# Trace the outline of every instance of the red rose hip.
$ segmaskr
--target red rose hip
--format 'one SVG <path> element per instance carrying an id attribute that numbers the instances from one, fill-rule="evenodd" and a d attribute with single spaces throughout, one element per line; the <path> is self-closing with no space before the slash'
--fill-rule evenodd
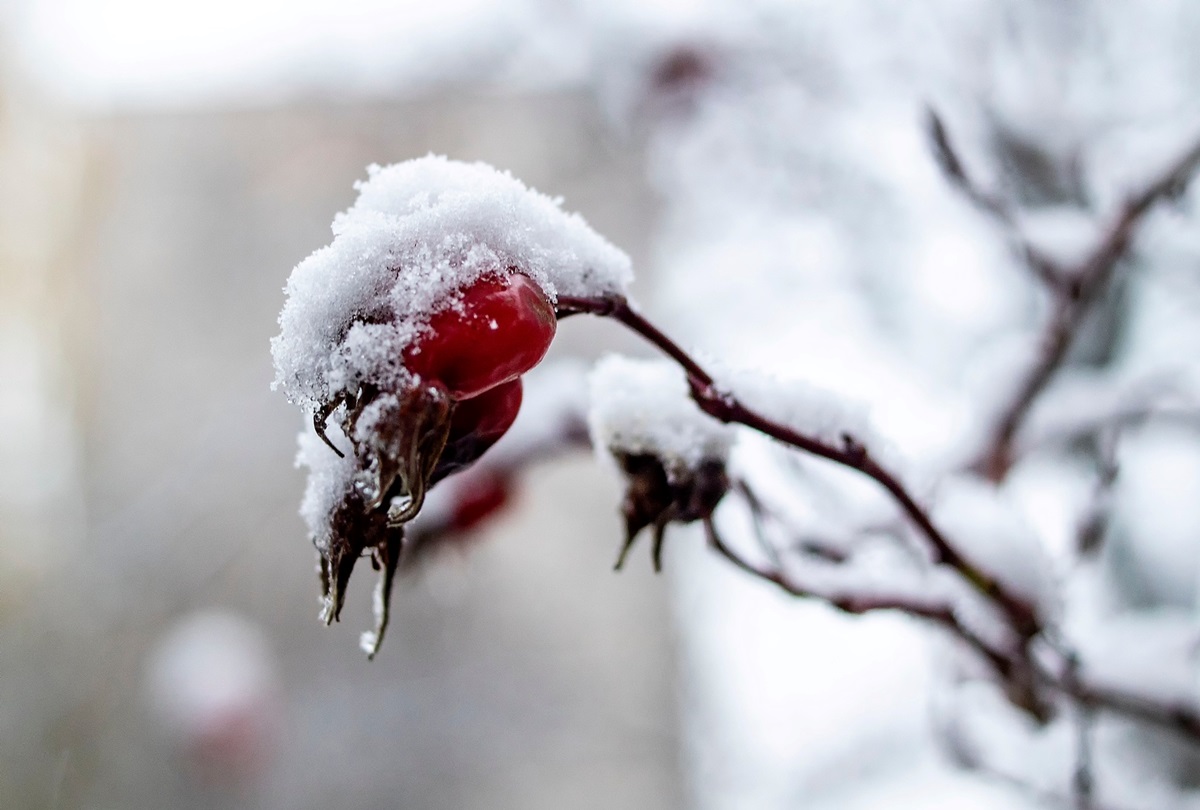
<path id="1" fill-rule="evenodd" d="M 512 498 L 512 485 L 508 477 L 489 471 L 474 477 L 467 476 L 468 480 L 462 481 L 456 494 L 456 502 L 450 522 L 451 530 L 458 532 L 466 532 L 474 529 L 504 508 Z"/>
<path id="2" fill-rule="evenodd" d="M 502 437 L 516 419 L 522 400 L 523 387 L 520 379 L 515 379 L 498 386 L 476 397 L 457 403 L 452 414 L 447 441 L 430 480 L 430 485 L 474 463 L 497 441 Z"/>
<path id="3" fill-rule="evenodd" d="M 489 276 L 477 280 L 463 291 L 460 306 L 434 313 L 429 322 L 429 330 L 404 352 L 405 366 L 425 381 L 441 383 L 455 400 L 466 400 L 514 379 L 534 367 L 545 355 L 556 331 L 556 314 L 553 306 L 539 286 L 525 275 L 514 272 L 501 277 Z"/>

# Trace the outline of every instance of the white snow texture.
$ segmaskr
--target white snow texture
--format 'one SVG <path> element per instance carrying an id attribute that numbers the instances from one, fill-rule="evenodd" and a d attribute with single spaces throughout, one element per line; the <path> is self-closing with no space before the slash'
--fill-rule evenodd
<path id="1" fill-rule="evenodd" d="M 590 398 L 589 425 L 593 443 L 599 453 L 654 454 L 673 474 L 695 469 L 705 460 L 725 460 L 733 439 L 732 429 L 704 414 L 690 398 L 687 382 L 680 367 L 667 360 L 637 360 L 611 354 L 602 359 L 591 372 L 589 379 Z"/>
<path id="2" fill-rule="evenodd" d="M 629 258 L 589 227 L 579 215 L 563 211 L 560 201 L 538 193 L 511 176 L 483 163 L 462 163 L 433 155 L 385 167 L 370 166 L 368 180 L 355 184 L 360 197 L 333 221 L 334 241 L 297 264 L 286 286 L 287 299 L 279 319 L 281 332 L 271 343 L 276 372 L 275 387 L 282 387 L 290 400 L 312 411 L 366 382 L 394 391 L 407 380 L 401 352 L 421 334 L 433 313 L 457 305 L 459 291 L 481 276 L 516 268 L 539 284 L 552 301 L 559 295 L 597 296 L 622 292 L 633 278 Z"/>

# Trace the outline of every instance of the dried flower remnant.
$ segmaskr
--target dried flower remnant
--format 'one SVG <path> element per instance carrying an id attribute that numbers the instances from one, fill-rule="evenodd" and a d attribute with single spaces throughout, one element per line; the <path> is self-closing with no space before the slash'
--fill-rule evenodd
<path id="1" fill-rule="evenodd" d="M 729 489 L 730 484 L 724 462 L 718 459 L 706 459 L 695 469 L 685 469 L 671 474 L 660 458 L 647 454 L 634 455 L 612 451 L 628 482 L 621 507 L 625 525 L 625 539 L 614 568 L 620 570 L 642 529 L 653 528 L 652 559 L 655 572 L 661 572 L 666 527 L 673 523 L 684 524 L 711 519 L 714 511 Z"/>
<path id="2" fill-rule="evenodd" d="M 311 470 L 302 512 L 320 557 L 324 620 L 338 619 L 350 576 L 359 557 L 369 550 L 373 565 L 383 572 L 376 604 L 376 628 L 363 642 L 373 656 L 386 628 L 390 583 L 404 555 L 403 526 L 420 511 L 428 487 L 475 462 L 513 423 L 521 403 L 521 376 L 542 360 L 556 331 L 556 296 L 619 296 L 632 278 L 628 258 L 553 200 L 485 164 L 464 164 L 433 156 L 387 167 L 372 166 L 354 205 L 333 220 L 334 241 L 297 265 L 288 281 L 278 336 L 272 342 L 277 386 L 310 415 L 318 442 L 304 432 L 298 462 Z M 340 429 L 341 436 L 325 434 L 330 421 Z"/>
<path id="3" fill-rule="evenodd" d="M 709 519 L 730 486 L 725 464 L 732 441 L 732 430 L 703 413 L 690 398 L 687 382 L 680 368 L 669 361 L 638 361 L 612 355 L 599 362 L 590 379 L 591 407 L 589 418 L 593 443 L 598 451 L 612 454 L 628 482 L 622 506 L 627 534 L 615 567 L 620 569 L 641 530 L 653 529 L 652 558 L 656 570 L 661 570 L 665 529 L 672 523 L 684 524 Z"/>

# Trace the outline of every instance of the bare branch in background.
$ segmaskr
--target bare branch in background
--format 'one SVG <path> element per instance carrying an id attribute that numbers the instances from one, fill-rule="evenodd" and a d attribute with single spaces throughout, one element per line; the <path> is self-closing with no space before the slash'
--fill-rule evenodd
<path id="1" fill-rule="evenodd" d="M 960 622 L 951 605 L 938 599 L 920 599 L 913 595 L 899 592 L 889 593 L 872 593 L 821 589 L 802 585 L 790 577 L 781 567 L 773 564 L 766 566 L 751 561 L 732 548 L 721 536 L 710 517 L 703 522 L 709 546 L 738 569 L 754 577 L 771 583 L 790 595 L 822 601 L 848 614 L 859 615 L 879 611 L 896 611 L 921 619 L 930 621 L 944 628 L 991 664 L 998 674 L 1005 676 L 1012 667 L 1011 658 L 994 649 Z"/>
<path id="2" fill-rule="evenodd" d="M 862 473 L 884 488 L 927 541 L 935 564 L 945 566 L 958 572 L 966 582 L 997 605 L 1005 614 L 1019 636 L 1026 638 L 1036 635 L 1039 627 L 1033 606 L 1007 591 L 1000 583 L 965 559 L 935 525 L 927 512 L 916 501 L 897 477 L 878 463 L 865 446 L 852 436 L 844 435 L 842 445 L 836 446 L 799 432 L 751 410 L 729 392 L 721 390 L 714 378 L 674 341 L 632 308 L 624 298 L 614 297 L 591 299 L 560 296 L 557 304 L 561 318 L 576 313 L 587 313 L 616 320 L 650 342 L 679 364 L 688 376 L 693 398 L 702 411 L 721 422 L 743 425 L 797 449 Z"/>
<path id="3" fill-rule="evenodd" d="M 1033 274 L 1049 287 L 1056 288 L 1062 285 L 1063 271 L 1054 260 L 1042 253 L 1021 234 L 1016 223 L 1016 216 L 1010 204 L 998 194 L 984 190 L 977 181 L 968 174 L 961 158 L 939 113 L 931 107 L 926 107 L 926 129 L 937 164 L 951 185 L 966 197 L 974 206 L 994 220 L 1001 228 L 1012 245 L 1014 250 Z"/>
<path id="4" fill-rule="evenodd" d="M 1070 697 L 1076 702 L 1175 732 L 1194 743 L 1200 743 L 1200 710 L 1195 706 L 1163 701 L 1151 696 L 1133 694 L 1107 686 L 1089 683 L 1082 675 L 1077 682 L 1047 676 L 1047 685 Z"/>
<path id="5" fill-rule="evenodd" d="M 751 410 L 719 385 L 686 351 L 633 309 L 624 298 L 585 299 L 562 296 L 557 300 L 560 318 L 583 312 L 614 319 L 644 338 L 678 363 L 688 375 L 693 400 L 703 412 L 722 422 L 743 425 L 794 448 L 860 472 L 884 487 L 931 545 L 933 566 L 952 570 L 1001 614 L 1017 642 L 1013 649 L 998 649 L 961 622 L 952 604 L 935 599 L 921 599 L 901 592 L 871 593 L 849 588 L 844 592 L 815 588 L 795 580 L 783 567 L 781 554 L 764 551 L 765 565 L 749 560 L 723 540 L 709 516 L 702 520 L 711 548 L 740 570 L 797 597 L 819 599 L 846 613 L 860 614 L 889 609 L 940 625 L 990 664 L 1011 703 L 1044 722 L 1054 714 L 1049 695 L 1069 698 L 1073 705 L 1090 707 L 1177 732 L 1194 743 L 1200 743 L 1200 707 L 1162 702 L 1154 697 L 1090 683 L 1069 666 L 1074 654 L 1060 646 L 1051 645 L 1058 663 L 1051 665 L 1037 659 L 1030 644 L 1037 638 L 1049 642 L 1032 606 L 1007 592 L 992 576 L 964 560 L 895 476 L 879 465 L 861 443 L 846 435 L 840 447 L 803 434 Z M 737 488 L 757 521 L 768 514 L 764 506 L 748 488 Z"/>
<path id="6" fill-rule="evenodd" d="M 939 113 L 931 107 L 926 107 L 926 130 L 931 143 L 937 164 L 950 183 L 979 208 L 1004 224 L 1012 226 L 1013 215 L 1008 203 L 996 194 L 983 190 L 976 181 L 967 172 L 964 164 Z"/>
<path id="7" fill-rule="evenodd" d="M 1136 230 L 1146 215 L 1157 203 L 1179 195 L 1188 183 L 1200 162 L 1200 140 L 1141 191 L 1129 197 L 1106 227 L 1100 240 L 1076 267 L 1064 269 L 1063 284 L 1051 288 L 1052 294 L 1051 311 L 1044 328 L 1039 355 L 1003 408 L 986 446 L 973 467 L 990 480 L 998 482 L 1004 479 L 1013 463 L 1016 438 L 1034 404 L 1061 367 L 1077 333 L 1096 303 L 1108 292 L 1118 264 L 1127 254 Z"/>
<path id="8" fill-rule="evenodd" d="M 1101 440 L 1102 444 L 1097 462 L 1098 471 L 1089 502 L 1076 530 L 1075 547 L 1076 553 L 1082 556 L 1094 555 L 1102 546 L 1111 521 L 1112 511 L 1113 491 L 1119 472 L 1119 465 L 1116 458 L 1116 446 L 1118 439 L 1115 431 L 1109 431 Z"/>
<path id="9" fill-rule="evenodd" d="M 1078 796 L 1062 791 L 1040 788 L 1030 784 L 1021 777 L 976 763 L 973 768 L 988 778 L 1009 786 L 1024 793 L 1044 807 L 1065 807 L 1073 805 L 1078 808 Z M 1094 796 L 1089 798 L 1088 810 L 1152 810 L 1146 807 L 1121 806 L 1098 800 Z"/>
<path id="10" fill-rule="evenodd" d="M 1085 701 L 1080 700 L 1075 703 L 1073 721 L 1075 725 L 1076 739 L 1075 765 L 1072 776 L 1073 803 L 1076 810 L 1095 810 L 1095 779 L 1093 771 L 1092 740 L 1094 719 L 1092 707 Z M 1070 688 L 1078 689 L 1080 664 L 1077 654 L 1072 651 L 1067 654 L 1064 681 Z"/>

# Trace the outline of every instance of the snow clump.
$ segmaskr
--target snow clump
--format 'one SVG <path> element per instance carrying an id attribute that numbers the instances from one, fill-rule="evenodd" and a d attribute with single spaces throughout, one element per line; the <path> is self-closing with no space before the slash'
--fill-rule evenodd
<path id="1" fill-rule="evenodd" d="M 279 318 L 280 334 L 272 340 L 276 388 L 282 387 L 290 400 L 313 412 L 368 383 L 384 390 L 398 390 L 408 379 L 401 353 L 423 333 L 433 313 L 461 304 L 461 290 L 482 276 L 515 268 L 537 282 L 552 302 L 560 295 L 594 297 L 622 293 L 633 278 L 629 257 L 590 228 L 580 215 L 563 211 L 561 202 L 526 187 L 521 181 L 484 163 L 462 163 L 433 155 L 385 167 L 369 166 L 367 180 L 356 183 L 357 201 L 333 220 L 333 241 L 296 265 L 286 286 L 287 299 Z"/>
<path id="2" fill-rule="evenodd" d="M 1061 610 L 1059 589 L 1054 565 L 1040 539 L 1023 517 L 1017 505 L 1006 492 L 970 474 L 948 477 L 941 483 L 933 514 L 934 521 L 947 535 L 963 557 L 1035 610 L 1040 619 L 1054 621 Z"/>
<path id="3" fill-rule="evenodd" d="M 847 436 L 868 447 L 876 454 L 888 445 L 874 430 L 866 406 L 852 399 L 797 378 L 784 377 L 768 371 L 746 368 L 722 367 L 716 363 L 714 373 L 719 387 L 732 394 L 750 409 L 807 437 L 835 446 L 841 446 Z"/>
<path id="4" fill-rule="evenodd" d="M 589 376 L 590 403 L 589 424 L 593 444 L 600 454 L 608 452 L 630 455 L 653 455 L 663 463 L 668 472 L 675 473 L 698 469 L 703 462 L 714 460 L 725 461 L 733 441 L 733 430 L 703 413 L 691 398 L 683 371 L 672 362 L 664 360 L 638 360 L 610 354 L 600 360 Z"/>

